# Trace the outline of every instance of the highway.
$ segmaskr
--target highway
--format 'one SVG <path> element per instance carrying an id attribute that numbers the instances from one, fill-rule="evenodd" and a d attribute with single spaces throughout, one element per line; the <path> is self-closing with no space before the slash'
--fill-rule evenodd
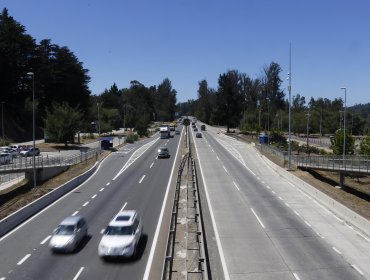
<path id="1" fill-rule="evenodd" d="M 288 183 L 271 168 L 252 146 L 235 140 L 218 132 L 217 129 L 207 126 L 207 131 L 202 132 L 204 138 L 194 138 L 203 183 L 209 206 L 225 279 L 296 279 L 364 279 L 368 273 L 370 247 L 368 238 L 346 224 L 311 198 Z"/>
<path id="2" fill-rule="evenodd" d="M 219 271 L 213 274 L 213 279 L 289 279 L 293 280 L 318 279 L 370 279 L 368 264 L 370 260 L 370 239 L 280 176 L 262 156 L 252 146 L 219 133 L 218 129 L 208 126 L 206 131 L 202 131 L 203 138 L 195 138 L 195 132 L 190 133 L 196 149 L 193 153 L 199 167 L 198 177 L 206 203 L 202 204 L 207 210 L 206 228 L 213 228 L 212 239 L 208 243 L 216 242 L 217 248 L 209 254 L 220 259 Z M 159 279 L 164 254 L 152 252 L 165 249 L 167 233 L 157 230 L 172 173 L 178 172 L 174 167 L 181 136 L 176 135 L 168 140 L 155 137 L 125 146 L 105 159 L 92 177 L 76 189 L 45 209 L 22 225 L 0 239 L 0 280 L 15 279 Z M 144 234 L 140 244 L 138 260 L 120 260 L 105 262 L 98 257 L 97 250 L 102 231 L 111 219 L 120 209 L 137 209 L 143 220 Z M 53 254 L 47 246 L 52 231 L 67 215 L 83 215 L 88 221 L 89 235 L 74 254 Z M 158 146 L 168 146 L 171 155 L 170 159 L 156 159 Z M 157 271 L 149 275 L 149 269 Z"/>
<path id="3" fill-rule="evenodd" d="M 0 279 L 112 279 L 142 279 L 146 270 L 149 255 L 159 220 L 161 210 L 181 137 L 177 135 L 169 139 L 160 139 L 156 136 L 134 144 L 126 145 L 123 149 L 113 153 L 104 160 L 95 174 L 83 184 L 51 205 L 11 232 L 0 239 L 1 260 L 0 265 Z M 101 237 L 101 233 L 113 216 L 121 209 L 136 209 L 142 217 L 144 228 L 144 233 L 140 242 L 139 255 L 138 260 L 119 260 L 106 262 L 98 257 L 97 250 Z M 87 219 L 89 235 L 73 254 L 53 254 L 48 247 L 48 241 L 53 230 L 65 217 L 79 214 Z M 164 145 L 168 147 L 172 156 L 168 159 L 157 159 L 157 148 Z"/>

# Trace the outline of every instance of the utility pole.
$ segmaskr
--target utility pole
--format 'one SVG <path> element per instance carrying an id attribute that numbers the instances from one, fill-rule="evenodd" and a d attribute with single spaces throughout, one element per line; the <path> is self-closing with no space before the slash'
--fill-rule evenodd
<path id="1" fill-rule="evenodd" d="M 307 131 L 306 138 L 307 144 L 306 144 L 308 149 L 309 145 L 309 124 L 310 114 L 310 110 L 308 110 L 307 114 L 306 112 L 307 116 Z"/>
<path id="2" fill-rule="evenodd" d="M 291 75 L 292 77 L 291 70 L 291 44 L 290 42 L 289 55 L 289 73 L 288 77 L 289 81 L 288 89 L 289 95 L 289 106 L 288 127 L 288 170 L 292 169 L 291 168 Z"/>

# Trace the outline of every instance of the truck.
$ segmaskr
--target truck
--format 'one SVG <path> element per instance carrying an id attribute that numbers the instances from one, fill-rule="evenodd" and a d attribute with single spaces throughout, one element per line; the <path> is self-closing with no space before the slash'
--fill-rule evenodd
<path id="1" fill-rule="evenodd" d="M 163 126 L 161 127 L 160 128 L 160 132 L 159 130 L 160 136 L 161 139 L 166 139 L 170 138 L 170 127 L 168 126 Z"/>

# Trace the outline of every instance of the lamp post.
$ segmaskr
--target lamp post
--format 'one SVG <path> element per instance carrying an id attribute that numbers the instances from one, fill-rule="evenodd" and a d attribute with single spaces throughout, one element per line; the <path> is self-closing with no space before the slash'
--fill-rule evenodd
<path id="1" fill-rule="evenodd" d="M 270 143 L 270 127 L 269 123 L 270 119 L 270 98 L 267 97 L 266 100 L 267 100 L 268 110 L 268 124 L 267 122 L 268 128 L 268 146 Z"/>
<path id="2" fill-rule="evenodd" d="M 98 146 L 99 150 L 101 148 L 100 141 L 100 131 L 101 133 L 100 128 L 100 102 L 97 102 L 98 114 L 98 139 L 99 137 L 98 142 L 99 148 Z"/>
<path id="3" fill-rule="evenodd" d="M 289 101 L 288 126 L 288 170 L 291 170 L 291 45 L 290 43 L 289 54 L 289 73 L 288 77 L 289 81 L 288 89 L 289 95 Z"/>
<path id="4" fill-rule="evenodd" d="M 307 115 L 307 128 L 306 141 L 307 149 L 309 146 L 309 124 L 310 114 L 310 110 L 308 110 Z"/>
<path id="5" fill-rule="evenodd" d="M 33 112 L 33 150 L 33 171 L 33 186 L 35 189 L 36 185 L 36 177 L 35 158 L 35 103 L 34 96 L 35 98 L 34 81 L 34 76 L 35 76 L 33 72 L 28 72 L 27 74 L 28 76 L 32 76 L 32 100 L 33 106 L 32 104 Z"/>
<path id="6" fill-rule="evenodd" d="M 343 127 L 344 127 L 343 132 L 343 165 L 345 162 L 345 155 L 346 139 L 346 87 L 341 87 L 340 89 L 344 90 L 344 110 Z"/>

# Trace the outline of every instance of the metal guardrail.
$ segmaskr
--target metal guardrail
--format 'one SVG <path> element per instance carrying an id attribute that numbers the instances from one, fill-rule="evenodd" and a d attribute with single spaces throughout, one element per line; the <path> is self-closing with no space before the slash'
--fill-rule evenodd
<path id="1" fill-rule="evenodd" d="M 166 251 L 166 258 L 164 264 L 163 275 L 162 279 L 171 279 L 171 277 L 173 262 L 174 251 L 175 245 L 174 247 L 176 236 L 176 230 L 178 210 L 179 195 L 181 182 L 181 177 L 186 163 L 189 157 L 189 152 L 183 158 L 180 165 L 177 178 L 176 187 L 173 206 L 170 225 L 169 234 Z"/>
<path id="2" fill-rule="evenodd" d="M 101 148 L 91 148 L 87 149 L 80 150 L 80 152 L 72 155 L 67 156 L 57 155 L 43 155 L 35 156 L 35 168 L 41 168 L 57 166 L 67 166 L 83 162 L 101 153 Z M 12 163 L 4 165 L 0 165 L 0 172 L 4 174 L 8 172 L 10 173 L 21 172 L 25 170 L 33 168 L 33 156 L 29 157 L 18 157 L 13 159 Z"/>

